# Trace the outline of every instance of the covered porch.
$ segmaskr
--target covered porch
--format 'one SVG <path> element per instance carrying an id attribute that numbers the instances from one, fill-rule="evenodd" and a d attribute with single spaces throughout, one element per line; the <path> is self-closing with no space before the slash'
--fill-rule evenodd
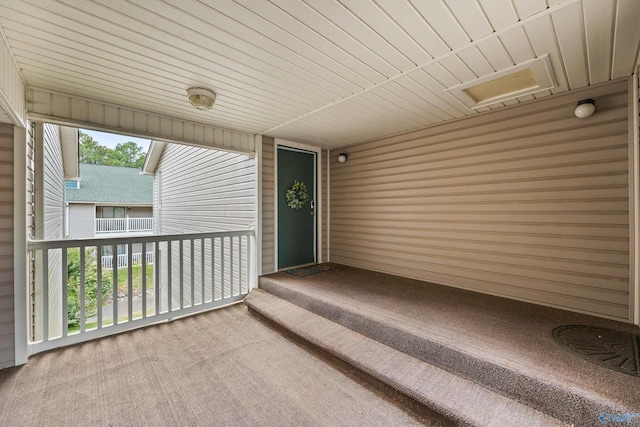
<path id="1" fill-rule="evenodd" d="M 212 407 L 223 424 L 303 424 L 596 425 L 606 422 L 640 423 L 637 386 L 640 309 L 640 142 L 639 127 L 640 3 L 633 0 L 472 0 L 464 1 L 169 0 L 0 0 L 0 267 L 0 369 L 2 422 L 80 424 L 213 423 Z M 47 147 L 59 147 L 60 127 L 81 128 L 154 139 L 154 149 L 142 169 L 154 179 L 153 235 L 72 240 L 43 234 L 43 226 L 61 227 L 66 217 L 64 187 L 47 188 L 47 176 L 65 177 L 64 157 L 45 165 Z M 333 262 L 338 267 L 300 279 L 282 271 L 299 265 Z M 595 332 L 613 330 L 613 338 L 597 345 L 570 334 L 583 327 Z M 294 340 L 287 341 L 249 315 L 241 302 Z M 580 358 L 561 346 L 575 344 L 593 354 Z M 68 260 L 77 258 L 80 266 L 71 282 Z M 305 253 L 302 260 L 286 261 L 290 254 Z M 126 245 L 126 260 L 116 257 Z"/>

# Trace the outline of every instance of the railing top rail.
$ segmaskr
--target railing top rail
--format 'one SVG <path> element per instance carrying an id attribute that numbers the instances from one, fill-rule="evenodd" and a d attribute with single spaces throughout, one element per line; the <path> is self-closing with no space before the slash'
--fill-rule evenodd
<path id="1" fill-rule="evenodd" d="M 117 221 L 136 220 L 149 220 L 154 218 L 152 217 L 124 217 L 122 218 L 95 218 L 97 222 L 98 221 Z"/>
<path id="2" fill-rule="evenodd" d="M 220 232 L 190 233 L 184 234 L 172 234 L 152 235 L 131 237 L 95 238 L 64 240 L 32 240 L 27 243 L 28 250 L 37 250 L 67 248 L 83 247 L 102 246 L 124 244 L 133 243 L 131 244 L 142 243 L 159 242 L 200 239 L 205 238 L 216 238 L 236 236 L 253 236 L 255 232 L 251 229 Z"/>

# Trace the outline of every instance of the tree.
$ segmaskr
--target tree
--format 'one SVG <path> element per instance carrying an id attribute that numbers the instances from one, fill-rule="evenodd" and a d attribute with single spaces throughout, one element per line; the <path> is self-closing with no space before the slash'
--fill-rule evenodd
<path id="1" fill-rule="evenodd" d="M 142 147 L 131 141 L 117 144 L 115 149 L 110 153 L 115 165 L 121 166 L 141 168 L 144 164 L 145 154 Z"/>
<path id="2" fill-rule="evenodd" d="M 79 157 L 80 163 L 85 163 L 136 168 L 142 168 L 145 158 L 145 154 L 142 147 L 131 141 L 117 144 L 114 150 L 102 145 L 87 134 L 79 131 Z"/>
<path id="3" fill-rule="evenodd" d="M 80 271 L 80 248 L 69 248 L 67 254 L 68 281 L 67 285 L 68 327 L 74 327 L 78 326 L 80 322 L 81 302 L 80 298 L 81 294 Z M 96 252 L 95 248 L 86 249 L 85 256 L 85 280 L 84 295 L 86 319 L 95 316 L 99 308 L 97 303 L 98 285 L 97 263 L 102 261 L 96 257 Z M 101 285 L 102 305 L 104 306 L 109 297 L 113 287 L 111 275 L 104 269 L 102 276 Z"/>
<path id="4" fill-rule="evenodd" d="M 90 136 L 80 131 L 79 134 L 79 159 L 80 163 L 101 164 L 106 164 L 104 163 L 108 156 L 109 148 L 99 144 L 99 143 Z"/>

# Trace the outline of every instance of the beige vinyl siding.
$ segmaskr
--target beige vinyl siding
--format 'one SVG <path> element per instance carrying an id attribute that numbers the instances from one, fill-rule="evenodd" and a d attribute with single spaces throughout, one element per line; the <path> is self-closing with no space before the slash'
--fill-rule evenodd
<path id="1" fill-rule="evenodd" d="M 14 280 L 13 267 L 14 259 L 13 240 L 14 236 L 13 223 L 13 166 L 13 126 L 0 124 L 0 369 L 14 365 L 15 356 L 14 321 Z"/>
<path id="2" fill-rule="evenodd" d="M 448 285 L 629 321 L 629 205 L 627 80 L 553 97 L 520 106 L 349 148 L 349 162 L 337 164 L 337 152 L 331 154 L 331 255 L 332 261 Z M 581 120 L 572 116 L 576 102 L 584 98 L 595 98 L 598 112 L 590 118 Z"/>
<path id="3" fill-rule="evenodd" d="M 275 216 L 274 202 L 275 198 L 274 189 L 274 176 L 275 171 L 274 156 L 274 138 L 263 136 L 262 139 L 263 144 L 262 149 L 262 273 L 267 274 L 275 271 Z"/>

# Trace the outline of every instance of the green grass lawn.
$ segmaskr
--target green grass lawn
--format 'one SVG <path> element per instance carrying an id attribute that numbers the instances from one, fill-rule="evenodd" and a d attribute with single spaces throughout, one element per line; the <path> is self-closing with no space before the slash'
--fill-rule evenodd
<path id="1" fill-rule="evenodd" d="M 139 298 L 143 297 L 142 292 L 142 284 L 143 270 L 141 265 L 136 265 L 131 268 L 132 276 L 132 294 L 134 298 Z M 122 294 L 127 293 L 129 284 L 128 281 L 128 268 L 119 268 L 117 275 L 117 281 L 118 293 Z M 70 324 L 78 321 L 72 321 L 72 310 L 77 310 L 74 315 L 79 316 L 80 304 L 75 293 L 70 292 L 68 300 L 68 305 L 70 312 L 69 316 Z M 153 273 L 154 275 L 153 265 L 146 265 L 146 285 L 147 291 L 152 291 L 154 288 Z M 79 325 L 70 326 L 69 327 L 69 333 L 80 331 Z M 112 277 L 112 272 L 108 270 L 103 270 L 103 278 Z M 92 329 L 97 327 L 96 323 L 86 323 L 86 329 Z M 93 288 L 87 284 L 87 293 L 89 294 L 92 288 L 95 295 L 95 279 L 94 277 Z M 108 291 L 103 300 L 111 296 L 111 291 Z M 141 317 L 141 312 L 134 314 L 134 318 Z M 87 301 L 89 311 L 91 306 L 89 301 Z M 127 320 L 126 316 L 118 320 Z M 96 303 L 94 294 L 93 305 Z M 106 320 L 103 325 L 107 325 Z M 94 316 L 86 316 L 89 318 Z"/>
<path id="2" fill-rule="evenodd" d="M 142 265 L 137 265 L 132 267 L 132 286 L 133 290 L 138 290 L 142 288 Z M 125 291 L 128 287 L 128 268 L 119 268 L 118 271 L 118 291 Z M 146 285 L 147 289 L 153 289 L 153 265 L 146 265 Z"/>
<path id="3" fill-rule="evenodd" d="M 98 328 L 97 327 L 97 322 L 89 322 L 85 324 L 85 329 L 86 331 Z M 68 334 L 72 334 L 80 332 L 80 325 L 75 326 L 68 328 Z M 138 319 L 142 317 L 142 311 L 137 311 L 132 314 L 134 320 Z M 109 326 L 113 324 L 112 318 L 107 320 L 103 320 L 102 326 L 104 327 Z M 118 316 L 118 323 L 122 323 L 128 320 L 128 315 Z M 154 308 L 147 308 L 147 315 L 154 315 Z"/>

